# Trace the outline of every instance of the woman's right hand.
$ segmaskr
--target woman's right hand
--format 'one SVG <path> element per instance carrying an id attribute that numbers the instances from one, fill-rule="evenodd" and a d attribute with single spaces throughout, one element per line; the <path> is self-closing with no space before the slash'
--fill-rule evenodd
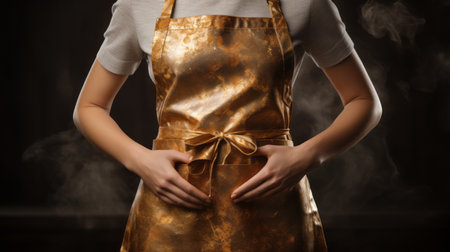
<path id="1" fill-rule="evenodd" d="M 115 74 L 104 68 L 96 59 L 94 62 L 83 86 L 74 109 L 73 117 L 75 125 L 86 138 L 98 147 L 121 163 L 131 171 L 140 176 L 148 187 L 160 198 L 167 203 L 175 204 L 198 209 L 207 204 L 209 197 L 184 179 L 179 174 L 174 168 L 176 161 L 189 162 L 190 155 L 174 150 L 151 150 L 139 144 L 127 135 L 122 130 L 110 115 L 110 110 L 115 96 L 129 75 Z"/>
<path id="2" fill-rule="evenodd" d="M 201 209 L 210 204 L 210 198 L 204 193 L 184 179 L 176 170 L 174 167 L 176 162 L 189 163 L 190 161 L 191 155 L 175 150 L 151 150 L 144 147 L 141 151 L 135 152 L 134 163 L 132 167 L 128 167 L 128 169 L 140 176 L 145 184 L 151 189 L 153 193 L 166 203 L 178 205 L 196 209 Z"/>

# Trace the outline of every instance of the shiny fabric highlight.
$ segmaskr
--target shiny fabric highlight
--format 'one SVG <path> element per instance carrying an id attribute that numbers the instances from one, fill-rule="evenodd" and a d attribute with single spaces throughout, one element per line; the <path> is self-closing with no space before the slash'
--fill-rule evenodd
<path id="1" fill-rule="evenodd" d="M 281 11 L 279 0 L 267 0 L 272 17 L 243 17 L 220 15 L 205 15 L 177 18 L 170 18 L 175 0 L 165 0 L 161 17 L 156 20 L 152 51 L 153 72 L 155 76 L 156 106 L 159 127 L 158 135 L 153 141 L 153 150 L 175 150 L 191 154 L 194 158 L 189 164 L 177 163 L 175 168 L 183 178 L 210 196 L 213 205 L 203 210 L 196 210 L 168 204 L 158 198 L 141 180 L 131 209 L 120 251 L 326 251 L 325 239 L 319 214 L 306 175 L 292 191 L 252 202 L 235 204 L 230 200 L 231 192 L 258 172 L 267 162 L 267 157 L 255 155 L 258 147 L 268 144 L 294 146 L 289 130 L 292 108 L 292 81 L 295 58 L 287 24 Z"/>

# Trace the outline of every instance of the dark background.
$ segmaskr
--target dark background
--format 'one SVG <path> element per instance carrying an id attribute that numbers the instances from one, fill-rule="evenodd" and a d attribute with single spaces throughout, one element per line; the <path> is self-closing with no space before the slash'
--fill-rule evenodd
<path id="1" fill-rule="evenodd" d="M 350 35 L 380 97 L 383 107 L 383 115 L 379 124 L 359 143 L 348 151 L 328 161 L 308 175 L 324 226 L 330 251 L 449 251 L 450 205 L 450 167 L 448 159 L 450 152 L 450 53 L 448 33 L 450 29 L 450 1 L 384 1 L 334 0 Z M 131 204 L 138 184 L 138 178 L 92 145 L 74 128 L 72 113 L 79 92 L 100 45 L 111 16 L 112 0 L 41 1 L 8 1 L 2 17 L 2 90 L 1 94 L 2 136 L 0 195 L 0 236 L 3 251 L 118 251 Z M 305 58 L 301 73 L 294 87 L 294 111 L 291 127 L 291 133 L 297 145 L 325 129 L 342 110 L 339 97 L 325 77 L 309 58 Z M 157 132 L 153 85 L 144 62 L 119 93 L 112 108 L 112 116 L 129 136 L 149 148 Z"/>

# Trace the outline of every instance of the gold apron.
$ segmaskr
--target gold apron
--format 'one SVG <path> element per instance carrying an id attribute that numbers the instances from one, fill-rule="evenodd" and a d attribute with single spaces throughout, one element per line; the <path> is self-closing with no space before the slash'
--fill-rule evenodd
<path id="1" fill-rule="evenodd" d="M 267 144 L 293 146 L 289 128 L 292 109 L 292 80 L 295 58 L 292 43 L 287 24 L 282 13 L 279 0 L 266 0 L 272 17 L 242 17 L 222 15 L 204 15 L 176 18 L 170 18 L 175 0 L 165 0 L 161 17 L 156 20 L 152 51 L 152 60 L 156 89 L 156 105 L 159 128 L 158 135 L 153 141 L 153 149 L 173 149 L 193 155 L 194 159 L 190 164 L 177 163 L 174 168 L 188 181 L 211 197 L 213 203 L 202 211 L 168 204 L 158 198 L 141 180 L 129 215 L 121 249 L 122 252 L 167 251 L 327 251 L 320 217 L 306 175 L 298 184 L 295 190 L 247 203 L 232 203 L 231 192 L 259 171 L 267 161 L 266 157 L 253 155 L 259 146 Z"/>

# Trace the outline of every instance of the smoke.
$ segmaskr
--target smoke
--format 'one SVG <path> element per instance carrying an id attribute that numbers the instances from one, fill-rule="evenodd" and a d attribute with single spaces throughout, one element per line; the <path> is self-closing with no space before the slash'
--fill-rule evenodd
<path id="1" fill-rule="evenodd" d="M 414 17 L 402 1 L 397 1 L 389 4 L 368 0 L 361 8 L 361 14 L 359 22 L 367 32 L 376 38 L 380 38 L 388 35 L 390 39 L 396 43 L 399 47 L 403 45 L 403 39 L 406 39 L 413 46 L 406 50 L 402 47 L 399 57 L 391 58 L 396 63 L 391 65 L 392 69 L 386 69 L 386 71 L 391 73 L 399 78 L 392 81 L 407 102 L 412 102 L 410 97 L 411 91 L 417 91 L 432 94 L 443 84 L 448 84 L 450 81 L 450 50 L 448 49 L 447 42 L 443 41 L 438 31 L 436 34 L 430 33 L 426 33 L 426 40 L 422 40 L 420 45 L 416 47 L 415 40 L 416 34 L 425 23 L 425 19 Z M 434 3 L 433 9 L 440 10 L 448 8 L 450 1 Z M 430 26 L 435 28 L 437 25 L 435 20 L 428 18 Z M 446 32 L 443 23 L 442 34 Z M 404 56 L 409 56 L 408 60 L 400 60 L 407 58 Z M 387 61 L 382 63 L 389 64 Z"/>
<path id="2" fill-rule="evenodd" d="M 127 214 L 130 206 L 130 200 L 137 187 L 137 177 L 126 170 L 122 165 L 105 154 L 85 139 L 77 130 L 73 128 L 50 136 L 34 143 L 25 150 L 22 157 L 25 166 L 27 186 L 26 191 L 30 200 L 42 204 L 46 204 L 59 213 L 89 214 L 98 214 L 102 215 L 113 214 Z"/>
<path id="3" fill-rule="evenodd" d="M 391 4 L 380 3 L 373 0 L 369 0 L 361 7 L 361 17 L 360 22 L 367 32 L 376 38 L 381 38 L 388 35 L 390 39 L 399 45 L 402 45 L 402 37 L 406 38 L 412 44 L 414 44 L 414 38 L 419 28 L 425 23 L 425 19 L 421 18 L 417 18 L 413 16 L 405 5 L 401 1 L 397 1 Z"/>
<path id="4" fill-rule="evenodd" d="M 402 211 L 406 207 L 419 202 L 426 202 L 430 192 L 430 188 L 426 186 L 408 185 L 403 181 L 396 163 L 392 160 L 389 147 L 383 125 L 378 124 L 377 128 L 350 149 L 326 162 L 308 175 L 313 189 L 313 193 L 322 213 L 327 216 L 329 222 L 335 215 L 359 212 L 391 212 Z M 297 136 L 300 132 L 302 138 L 306 140 L 324 130 L 328 127 L 342 110 L 342 105 L 338 95 L 327 78 L 313 63 L 308 56 L 303 61 L 297 82 L 294 86 L 294 109 L 292 125 L 296 128 L 292 132 L 296 144 L 301 144 Z M 386 113 L 387 108 L 393 106 L 396 102 L 390 94 L 387 88 L 389 67 L 377 61 L 368 60 L 364 62 L 366 70 L 375 86 Z M 363 59 L 366 52 L 361 50 L 360 54 Z M 427 204 L 420 207 L 426 208 Z"/>

